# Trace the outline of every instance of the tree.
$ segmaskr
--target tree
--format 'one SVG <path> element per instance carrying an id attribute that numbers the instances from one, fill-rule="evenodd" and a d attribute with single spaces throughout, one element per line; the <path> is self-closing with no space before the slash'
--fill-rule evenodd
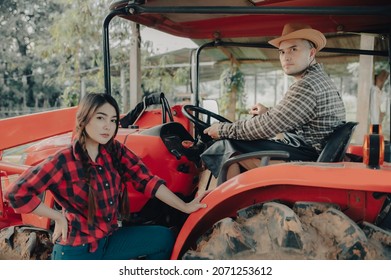
<path id="1" fill-rule="evenodd" d="M 67 105 L 75 105 L 80 97 L 82 84 L 83 81 L 86 88 L 86 92 L 104 92 L 103 71 L 102 32 L 102 27 L 103 21 L 108 12 L 107 1 L 101 0 L 56 0 L 65 6 L 64 13 L 56 15 L 56 19 L 50 31 L 53 39 L 52 43 L 49 47 L 44 49 L 43 57 L 48 57 L 53 56 L 57 57 L 60 61 L 57 71 L 58 75 L 55 78 L 55 82 L 66 86 L 61 97 Z M 119 95 L 120 89 L 120 81 L 119 74 L 121 70 L 128 67 L 129 56 L 128 51 L 130 47 L 129 32 L 129 22 L 119 18 L 114 18 L 110 24 L 110 52 L 112 79 L 111 78 L 113 96 L 121 103 L 121 99 Z"/>
<path id="2" fill-rule="evenodd" d="M 86 92 L 104 92 L 103 71 L 102 30 L 103 21 L 108 12 L 108 1 L 100 0 L 42 0 L 23 1 L 11 0 L 0 2 L 0 31 L 4 39 L 0 41 L 0 73 L 4 73 L 0 79 L 0 107 L 14 110 L 32 107 L 49 107 L 57 105 L 72 106 L 77 104 L 84 88 Z M 119 74 L 124 69 L 128 69 L 129 65 L 130 33 L 130 22 L 116 17 L 110 22 L 110 36 L 111 78 L 113 95 L 121 104 L 120 90 L 121 86 Z M 178 79 L 182 81 L 186 71 L 171 69 L 171 73 L 162 76 L 153 72 L 147 80 L 145 84 L 152 85 L 154 90 L 170 91 L 173 85 Z M 143 59 L 148 58 L 152 54 L 149 42 L 143 42 L 142 49 Z M 165 65 L 170 63 L 164 59 L 160 64 Z"/>
<path id="3" fill-rule="evenodd" d="M 45 86 L 44 72 L 39 72 L 44 69 L 46 70 L 56 63 L 51 59 L 44 61 L 40 59 L 36 52 L 36 46 L 43 42 L 50 42 L 50 37 L 48 31 L 48 27 L 53 19 L 52 14 L 57 12 L 61 12 L 61 7 L 53 1 L 47 0 L 23 1 L 9 0 L 0 2 L 0 32 L 4 39 L 0 41 L 0 72 L 4 74 L 0 83 L 0 107 L 11 108 L 16 107 L 33 107 L 37 106 L 39 94 L 43 93 L 47 102 L 54 103 L 60 92 L 60 90 L 53 84 L 49 87 Z"/>
<path id="4" fill-rule="evenodd" d="M 58 74 L 52 77 L 52 82 L 63 86 L 62 99 L 65 105 L 70 106 L 76 105 L 80 97 L 82 78 L 88 79 L 88 91 L 102 91 L 103 81 L 101 84 L 98 75 L 101 57 L 101 35 L 102 31 L 101 24 L 105 9 L 103 1 L 83 1 L 55 0 L 64 7 L 64 12 L 53 14 L 54 21 L 50 28 L 51 40 L 49 45 L 40 44 L 40 54 L 43 59 L 49 59 L 54 56 L 58 61 L 56 72 Z"/>

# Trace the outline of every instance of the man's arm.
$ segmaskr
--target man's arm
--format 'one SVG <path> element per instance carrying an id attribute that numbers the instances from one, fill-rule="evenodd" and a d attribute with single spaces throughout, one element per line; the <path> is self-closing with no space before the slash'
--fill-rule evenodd
<path id="1" fill-rule="evenodd" d="M 314 95 L 314 91 L 308 83 L 298 83 L 289 89 L 282 101 L 276 106 L 270 109 L 265 113 L 246 120 L 239 120 L 233 123 L 222 123 L 208 130 L 208 133 L 215 133 L 216 129 L 219 129 L 217 134 L 219 138 L 225 138 L 241 140 L 247 140 L 268 139 L 274 137 L 279 133 L 289 131 L 308 122 L 316 116 L 316 101 Z"/>

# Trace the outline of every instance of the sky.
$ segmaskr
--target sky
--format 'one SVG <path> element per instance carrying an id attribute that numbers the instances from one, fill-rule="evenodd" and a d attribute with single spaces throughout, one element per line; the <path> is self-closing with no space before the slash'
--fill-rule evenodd
<path id="1" fill-rule="evenodd" d="M 174 36 L 149 28 L 145 28 L 141 31 L 141 35 L 144 40 L 148 40 L 153 42 L 154 49 L 157 55 L 159 54 L 184 48 L 196 48 L 197 45 L 187 38 L 178 37 Z"/>

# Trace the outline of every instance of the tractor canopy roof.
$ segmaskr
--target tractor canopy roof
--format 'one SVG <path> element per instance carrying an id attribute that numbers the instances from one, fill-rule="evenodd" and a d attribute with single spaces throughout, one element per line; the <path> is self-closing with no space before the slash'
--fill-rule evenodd
<path id="1" fill-rule="evenodd" d="M 258 44 L 261 48 L 244 49 L 239 46 L 231 49 L 227 53 L 226 49 L 211 50 L 209 54 L 216 62 L 234 58 L 236 64 L 249 64 L 259 61 L 263 62 L 263 67 L 280 68 L 278 54 L 268 41 L 281 35 L 285 23 L 304 23 L 324 33 L 327 39 L 326 47 L 318 55 L 318 61 L 325 64 L 347 63 L 357 61 L 357 54 L 366 54 L 365 50 L 361 50 L 361 34 L 369 34 L 375 36 L 375 47 L 367 54 L 376 55 L 376 59 L 388 57 L 389 49 L 389 35 L 391 23 L 391 3 L 387 0 L 292 0 L 217 0 L 213 1 L 195 0 L 143 0 L 125 1 L 112 1 L 110 11 L 112 17 L 117 16 L 169 34 L 190 39 L 200 46 L 212 41 L 236 44 Z"/>

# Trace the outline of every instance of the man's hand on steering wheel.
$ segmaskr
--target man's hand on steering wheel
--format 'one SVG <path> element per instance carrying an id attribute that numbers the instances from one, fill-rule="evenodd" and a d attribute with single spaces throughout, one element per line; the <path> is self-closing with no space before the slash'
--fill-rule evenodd
<path id="1" fill-rule="evenodd" d="M 209 135 L 212 139 L 216 140 L 220 138 L 219 135 L 219 123 L 213 123 L 213 124 L 204 130 L 203 133 Z"/>
<path id="2" fill-rule="evenodd" d="M 214 119 L 220 122 L 226 122 L 231 123 L 231 121 L 227 119 L 222 116 L 205 109 L 204 108 L 192 105 L 185 105 L 182 109 L 183 114 L 194 124 L 196 132 L 204 143 L 207 143 L 214 140 L 211 136 L 204 132 L 207 129 L 212 125 L 210 120 Z M 203 121 L 201 117 L 200 118 L 200 114 L 207 116 L 206 121 Z"/>

